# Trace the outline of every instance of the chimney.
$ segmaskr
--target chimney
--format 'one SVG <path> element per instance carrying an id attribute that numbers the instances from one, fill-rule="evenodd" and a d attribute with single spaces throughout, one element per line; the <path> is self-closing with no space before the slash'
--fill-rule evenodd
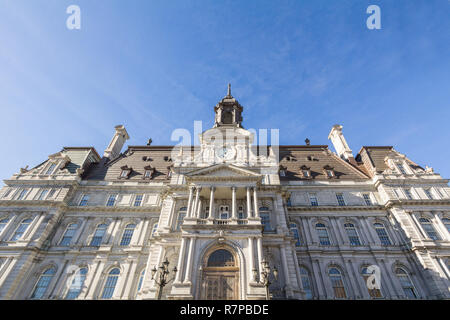
<path id="1" fill-rule="evenodd" d="M 331 141 L 338 155 L 343 159 L 351 163 L 352 164 L 356 165 L 356 162 L 353 156 L 352 151 L 349 147 L 344 136 L 342 132 L 342 125 L 335 124 L 332 128 L 328 137 Z"/>
<path id="2" fill-rule="evenodd" d="M 130 138 L 124 126 L 122 125 L 119 125 L 115 126 L 115 133 L 111 141 L 108 146 L 104 152 L 104 157 L 111 159 L 111 160 L 117 157 L 120 153 L 125 142 L 126 141 Z"/>

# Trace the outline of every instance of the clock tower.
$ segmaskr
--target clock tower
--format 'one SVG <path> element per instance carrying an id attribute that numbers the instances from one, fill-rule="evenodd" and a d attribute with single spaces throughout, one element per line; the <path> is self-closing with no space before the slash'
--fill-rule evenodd
<path id="1" fill-rule="evenodd" d="M 226 96 L 214 107 L 215 115 L 215 119 L 214 128 L 219 127 L 233 127 L 242 128 L 242 114 L 243 108 L 235 98 L 231 94 L 231 86 L 232 85 L 228 84 L 228 91 Z"/>

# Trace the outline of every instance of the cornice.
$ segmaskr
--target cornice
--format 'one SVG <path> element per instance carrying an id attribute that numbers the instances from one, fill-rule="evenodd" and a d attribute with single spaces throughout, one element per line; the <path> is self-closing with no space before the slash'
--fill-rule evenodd
<path id="1" fill-rule="evenodd" d="M 339 212 L 346 211 L 384 211 L 386 207 L 382 206 L 287 206 L 288 211 L 296 212 L 315 211 L 313 212 L 322 211 L 320 212 L 328 211 L 326 212 L 335 211 L 341 211 Z"/>

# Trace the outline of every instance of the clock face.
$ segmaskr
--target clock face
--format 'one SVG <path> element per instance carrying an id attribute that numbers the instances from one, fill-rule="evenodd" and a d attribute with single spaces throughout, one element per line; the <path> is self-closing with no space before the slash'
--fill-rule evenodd
<path id="1" fill-rule="evenodd" d="M 234 150 L 232 147 L 228 146 L 222 146 L 224 147 L 220 147 L 216 148 L 216 153 L 219 158 L 226 160 L 233 158 L 234 154 Z"/>

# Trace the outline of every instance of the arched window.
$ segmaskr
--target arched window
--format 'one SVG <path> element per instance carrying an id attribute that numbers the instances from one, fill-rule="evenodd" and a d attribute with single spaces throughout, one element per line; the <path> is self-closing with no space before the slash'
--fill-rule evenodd
<path id="1" fill-rule="evenodd" d="M 419 221 L 422 227 L 426 233 L 429 238 L 433 240 L 441 240 L 440 237 L 434 228 L 433 225 L 429 219 L 423 217 L 419 219 Z"/>
<path id="2" fill-rule="evenodd" d="M 385 226 L 381 223 L 375 223 L 374 226 L 376 232 L 382 244 L 386 246 L 391 245 L 391 242 L 386 230 Z"/>
<path id="3" fill-rule="evenodd" d="M 9 218 L 3 218 L 5 219 L 1 219 L 0 222 L 0 233 L 4 230 L 9 221 Z"/>
<path id="4" fill-rule="evenodd" d="M 75 233 L 78 228 L 78 224 L 76 223 L 71 223 L 73 224 L 69 224 L 61 240 L 60 245 L 61 246 L 69 246 Z"/>
<path id="5" fill-rule="evenodd" d="M 95 232 L 91 240 L 90 245 L 91 246 L 100 246 L 107 229 L 107 224 L 99 224 L 97 227 Z"/>
<path id="6" fill-rule="evenodd" d="M 122 246 L 126 246 L 130 244 L 132 238 L 136 225 L 134 224 L 129 224 L 125 227 L 120 244 Z"/>
<path id="7" fill-rule="evenodd" d="M 334 267 L 329 269 L 329 276 L 333 289 L 335 297 L 336 298 L 347 298 L 347 296 L 346 292 L 342 275 L 339 269 L 338 269 Z"/>
<path id="8" fill-rule="evenodd" d="M 446 228 L 449 233 L 450 233 L 450 219 L 448 218 L 443 218 L 442 221 Z M 1 225 L 1 220 L 0 223 Z M 1 228 L 0 231 L 1 233 Z"/>
<path id="9" fill-rule="evenodd" d="M 87 268 L 81 268 L 76 272 L 74 276 L 66 297 L 67 300 L 70 300 L 78 298 L 78 297 L 81 292 L 82 291 L 88 270 Z"/>
<path id="10" fill-rule="evenodd" d="M 304 292 L 305 292 L 305 298 L 309 300 L 310 298 L 311 300 L 313 296 L 312 289 L 311 280 L 309 271 L 305 268 L 301 266 L 299 268 L 300 272 L 301 280 Z"/>
<path id="11" fill-rule="evenodd" d="M 28 228 L 32 221 L 31 217 L 27 219 L 24 219 L 19 225 L 15 231 L 13 235 L 10 240 L 11 241 L 16 241 L 20 239 L 24 234 Z"/>
<path id="12" fill-rule="evenodd" d="M 382 297 L 381 290 L 378 288 L 369 289 L 367 282 L 369 278 L 375 271 L 375 270 L 371 273 L 369 272 L 367 267 L 364 267 L 361 273 L 368 290 L 368 292 L 371 298 L 380 298 Z"/>
<path id="13" fill-rule="evenodd" d="M 259 209 L 260 219 L 261 217 L 261 222 L 263 226 L 263 232 L 272 231 L 270 219 L 270 212 L 268 207 L 260 207 Z"/>
<path id="14" fill-rule="evenodd" d="M 55 268 L 51 267 L 44 271 L 39 278 L 37 282 L 33 292 L 31 296 L 31 299 L 41 299 L 44 295 L 47 290 L 50 283 L 54 276 L 56 271 Z"/>
<path id="15" fill-rule="evenodd" d="M 158 228 L 158 223 L 155 223 L 153 226 L 151 235 L 152 237 L 156 235 L 155 234 Z"/>
<path id="16" fill-rule="evenodd" d="M 330 239 L 328 233 L 327 227 L 322 223 L 317 223 L 315 227 L 319 238 L 319 243 L 322 245 L 329 245 L 331 244 Z"/>
<path id="17" fill-rule="evenodd" d="M 178 217 L 177 221 L 176 230 L 179 231 L 180 231 L 180 228 L 183 222 L 187 212 L 187 207 L 183 207 L 179 209 Z"/>
<path id="18" fill-rule="evenodd" d="M 142 271 L 140 275 L 138 284 L 137 288 L 137 292 L 141 292 L 139 291 L 141 290 L 144 277 L 145 273 L 145 269 L 143 270 Z"/>
<path id="19" fill-rule="evenodd" d="M 210 267 L 226 267 L 235 266 L 235 263 L 233 255 L 227 250 L 223 249 L 218 249 L 211 254 L 208 259 L 207 266 Z"/>
<path id="20" fill-rule="evenodd" d="M 417 298 L 417 295 L 413 284 L 408 273 L 402 268 L 398 267 L 395 271 L 396 275 L 398 278 L 400 282 L 406 297 L 414 299 Z"/>
<path id="21" fill-rule="evenodd" d="M 351 245 L 356 246 L 360 246 L 361 244 L 358 233 L 354 224 L 350 223 L 345 223 L 344 226 L 346 231 Z"/>
<path id="22" fill-rule="evenodd" d="M 300 246 L 302 245 L 302 241 L 301 240 L 299 231 L 296 224 L 294 223 L 289 224 L 290 230 L 296 241 L 295 244 L 296 246 Z"/>
<path id="23" fill-rule="evenodd" d="M 101 297 L 103 299 L 108 299 L 112 298 L 115 289 L 120 273 L 120 272 L 119 268 L 113 268 L 109 273 L 107 278 L 105 282 L 104 288 Z"/>

